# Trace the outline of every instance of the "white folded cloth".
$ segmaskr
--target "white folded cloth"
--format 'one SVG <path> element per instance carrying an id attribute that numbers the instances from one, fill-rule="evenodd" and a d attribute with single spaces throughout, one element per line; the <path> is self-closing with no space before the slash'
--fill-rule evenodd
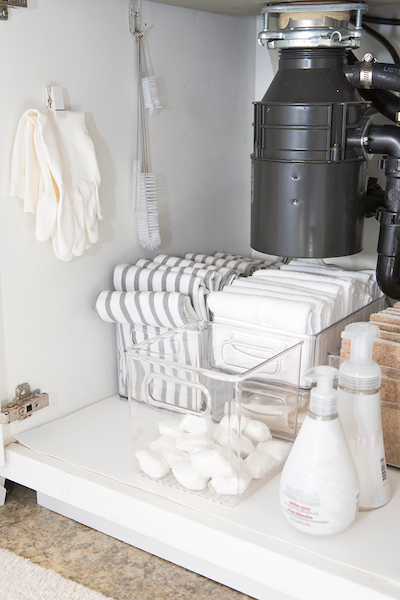
<path id="1" fill-rule="evenodd" d="M 215 319 L 223 318 L 239 322 L 244 322 L 289 332 L 293 334 L 301 334 L 312 335 L 321 331 L 321 312 L 323 308 L 323 302 L 299 301 L 294 299 L 284 298 L 278 300 L 264 296 L 258 296 L 251 294 L 238 294 L 224 291 L 210 293 L 207 299 L 208 307 Z"/>
<path id="2" fill-rule="evenodd" d="M 377 289 L 376 278 L 376 272 L 373 270 L 359 270 L 361 271 L 348 270 L 335 266 L 321 265 L 316 263 L 312 263 L 299 259 L 295 259 L 290 262 L 291 267 L 301 267 L 301 270 L 318 274 L 331 276 L 332 277 L 341 277 L 350 278 L 359 282 L 365 286 L 365 292 L 372 295 L 378 292 L 379 294 L 379 286 Z"/>
<path id="3" fill-rule="evenodd" d="M 93 144 L 86 126 L 84 113 L 67 111 L 65 118 L 55 118 L 51 110 L 27 110 L 19 121 L 12 155 L 10 195 L 24 199 L 23 211 L 36 214 L 36 240 L 41 241 L 52 239 L 54 252 L 59 259 L 66 261 L 71 260 L 73 256 L 79 256 L 99 239 L 98 220 L 103 218 L 98 191 L 100 183 L 100 175 Z"/>
<path id="4" fill-rule="evenodd" d="M 344 300 L 345 314 L 348 315 L 358 308 L 352 308 L 359 305 L 359 299 L 357 296 L 358 290 L 349 279 L 343 278 L 333 278 L 328 276 L 315 274 L 302 271 L 295 269 L 282 269 L 282 266 L 280 270 L 269 269 L 257 271 L 253 276 L 256 278 L 264 279 L 265 278 L 269 279 L 274 278 L 278 280 L 283 276 L 291 279 L 294 285 L 302 285 L 302 286 L 317 282 L 323 284 L 334 283 L 340 286 L 342 290 Z"/>
<path id="5" fill-rule="evenodd" d="M 346 282 L 351 285 L 350 292 L 349 314 L 357 310 L 370 303 L 372 300 L 369 283 L 365 280 L 364 275 L 357 272 L 325 267 L 316 265 L 309 266 L 301 264 L 297 264 L 294 262 L 287 265 L 282 265 L 281 270 L 285 272 L 290 271 L 300 273 L 302 277 L 305 275 L 313 275 L 317 277 L 328 277 L 338 282 Z"/>
<path id="6" fill-rule="evenodd" d="M 144 292 L 102 291 L 98 296 L 94 307 L 101 319 L 107 322 L 113 322 L 132 325 L 139 324 L 157 327 L 176 328 L 197 320 L 197 316 L 187 295 L 174 292 Z"/>
<path id="7" fill-rule="evenodd" d="M 232 269 L 246 276 L 250 275 L 256 270 L 261 268 L 258 263 L 253 261 L 250 263 L 246 260 L 238 259 L 240 260 L 226 260 L 221 258 L 217 258 L 213 256 L 204 254 L 197 254 L 187 253 L 185 255 L 185 259 L 191 261 L 202 263 L 213 266 L 222 267 Z"/>
<path id="8" fill-rule="evenodd" d="M 346 315 L 345 308 L 345 300 L 342 286 L 333 282 L 319 281 L 308 281 L 303 284 L 296 278 L 291 277 L 289 273 L 284 273 L 280 271 L 266 269 L 266 271 L 256 271 L 252 276 L 247 278 L 248 285 L 257 285 L 273 286 L 283 290 L 290 290 L 294 294 L 298 289 L 300 293 L 306 292 L 312 294 L 315 292 L 325 294 L 333 299 L 335 303 L 335 312 L 338 316 L 337 321 Z M 270 278 L 268 274 L 277 272 L 281 274 L 277 277 L 272 274 Z M 259 273 L 265 273 L 265 275 L 258 277 Z"/>
<path id="9" fill-rule="evenodd" d="M 171 270 L 175 272 L 182 272 L 188 274 L 192 274 L 203 278 L 207 288 L 211 291 L 217 291 L 229 284 L 239 276 L 234 270 L 226 268 L 221 268 L 183 259 L 176 257 L 165 255 L 157 255 L 152 262 L 145 259 L 139 259 L 135 264 L 144 268 L 164 270 Z"/>
<path id="10" fill-rule="evenodd" d="M 315 304 L 317 312 L 320 316 L 320 321 L 317 326 L 322 330 L 329 326 L 338 319 L 336 318 L 335 307 L 333 298 L 327 295 L 315 292 L 309 293 L 282 287 L 282 288 L 259 284 L 249 282 L 249 286 L 245 284 L 252 278 L 246 278 L 233 283 L 229 288 L 223 289 L 224 293 L 248 294 L 263 297 L 267 297 L 279 301 L 282 299 L 289 299 L 293 301 L 300 301 L 309 302 Z"/>
<path id="11" fill-rule="evenodd" d="M 332 323 L 340 320 L 346 316 L 343 291 L 341 287 L 336 284 L 316 282 L 308 282 L 308 286 L 300 284 L 289 277 L 273 278 L 264 278 L 256 277 L 257 271 L 253 276 L 239 279 L 230 286 L 228 290 L 239 289 L 245 286 L 249 288 L 262 289 L 266 295 L 278 292 L 292 297 L 305 296 L 325 300 L 331 307 L 331 314 L 330 318 Z"/>
<path id="12" fill-rule="evenodd" d="M 206 307 L 206 296 L 208 292 L 203 279 L 194 275 L 167 271 L 153 270 L 139 267 L 135 265 L 127 264 L 120 264 L 114 270 L 114 284 L 115 290 L 122 291 L 145 291 L 168 292 L 178 292 L 188 295 L 199 320 L 208 320 L 208 311 Z"/>

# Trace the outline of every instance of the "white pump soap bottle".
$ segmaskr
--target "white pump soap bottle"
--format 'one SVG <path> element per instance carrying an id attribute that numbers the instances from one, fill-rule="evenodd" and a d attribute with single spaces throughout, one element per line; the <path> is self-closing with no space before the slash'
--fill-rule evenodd
<path id="1" fill-rule="evenodd" d="M 379 328 L 371 323 L 360 322 L 348 325 L 341 335 L 351 340 L 351 357 L 341 365 L 339 372 L 338 411 L 358 473 L 360 484 L 360 509 L 372 509 L 385 505 L 390 499 L 390 488 L 387 476 L 382 426 L 380 388 L 381 370 L 378 364 L 372 360 L 373 340 L 381 334 Z"/>
<path id="2" fill-rule="evenodd" d="M 328 366 L 320 366 L 307 371 L 306 376 L 313 381 L 317 381 L 317 386 L 311 390 L 310 408 L 282 472 L 280 484 L 280 504 L 285 516 L 292 525 L 303 532 L 316 535 L 329 535 L 341 532 L 349 526 L 355 519 L 358 509 L 359 485 L 357 473 L 343 429 L 336 408 L 337 393 L 333 386 L 333 381 L 338 377 L 338 369 Z"/>

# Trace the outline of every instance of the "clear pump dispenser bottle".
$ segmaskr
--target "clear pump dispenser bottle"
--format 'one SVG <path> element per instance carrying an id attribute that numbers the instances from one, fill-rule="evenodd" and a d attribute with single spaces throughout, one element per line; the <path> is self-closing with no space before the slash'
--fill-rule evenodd
<path id="1" fill-rule="evenodd" d="M 280 504 L 285 516 L 292 525 L 303 532 L 315 535 L 329 535 L 341 532 L 353 522 L 358 510 L 359 485 L 357 473 L 343 429 L 336 408 L 337 393 L 333 386 L 333 381 L 338 377 L 338 369 L 327 366 L 319 366 L 306 372 L 306 376 L 313 381 L 317 381 L 317 386 L 311 390 L 310 408 L 282 472 L 280 484 Z"/>
<path id="2" fill-rule="evenodd" d="M 390 499 L 390 488 L 387 476 L 382 426 L 380 388 L 381 370 L 378 364 L 372 360 L 373 340 L 381 334 L 379 328 L 371 323 L 360 322 L 349 325 L 342 333 L 342 337 L 351 340 L 351 357 L 342 364 L 339 371 L 338 404 L 338 411 L 358 473 L 360 485 L 360 509 L 372 509 L 385 505 Z"/>

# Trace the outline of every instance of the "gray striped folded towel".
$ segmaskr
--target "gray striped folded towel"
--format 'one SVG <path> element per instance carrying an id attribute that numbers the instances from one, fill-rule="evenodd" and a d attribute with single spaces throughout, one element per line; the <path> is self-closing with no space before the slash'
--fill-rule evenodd
<path id="1" fill-rule="evenodd" d="M 238 277 L 237 273 L 231 269 L 221 268 L 206 265 L 203 263 L 197 263 L 193 261 L 187 261 L 181 258 L 164 255 L 159 255 L 152 261 L 145 259 L 140 259 L 134 263 L 138 266 L 149 269 L 176 272 L 181 272 L 187 274 L 191 274 L 202 278 L 206 286 L 209 291 L 217 291 L 222 290 L 225 285 L 230 285 L 231 282 Z"/>
<path id="2" fill-rule="evenodd" d="M 198 276 L 203 279 L 206 287 L 209 291 L 217 291 L 220 289 L 221 279 L 221 275 L 216 271 L 210 271 L 203 268 L 185 267 L 171 267 L 144 259 L 140 259 L 136 261 L 135 266 L 156 271 L 182 273 Z"/>
<path id="3" fill-rule="evenodd" d="M 212 266 L 227 268 L 231 269 L 245 276 L 249 276 L 255 271 L 261 268 L 259 264 L 252 262 L 250 263 L 246 260 L 238 259 L 240 260 L 232 260 L 230 259 L 226 260 L 222 258 L 217 258 L 213 256 L 204 254 L 196 254 L 188 253 L 184 256 L 186 260 L 193 261 L 206 264 Z"/>
<path id="4" fill-rule="evenodd" d="M 135 351 L 126 354 L 123 368 L 129 370 L 129 383 L 127 374 L 122 382 L 125 386 L 127 397 L 129 388 L 129 394 L 133 400 L 141 402 L 146 398 L 151 401 L 149 394 L 155 399 L 164 403 L 167 410 L 173 407 L 186 408 L 193 410 L 200 410 L 202 406 L 202 393 L 199 389 L 199 375 L 189 367 L 197 367 L 201 362 L 200 357 L 202 350 L 198 337 L 183 330 L 178 340 L 174 335 L 162 335 L 169 334 L 168 330 L 143 326 L 134 326 L 127 331 L 128 325 L 116 325 L 124 330 L 122 334 L 126 336 L 126 343 L 130 339 L 135 345 Z M 148 344 L 144 344 L 142 348 L 137 346 L 141 340 L 145 342 L 149 340 Z M 164 336 L 157 340 L 153 339 L 157 335 Z"/>
<path id="5" fill-rule="evenodd" d="M 209 320 L 208 311 L 206 305 L 206 298 L 208 291 L 205 285 L 204 279 L 196 276 L 179 272 L 174 272 L 143 268 L 136 265 L 128 264 L 119 264 L 114 270 L 114 284 L 115 290 L 122 291 L 144 291 L 167 292 L 178 292 L 188 295 L 191 300 L 194 309 L 199 320 Z"/>
<path id="6" fill-rule="evenodd" d="M 132 346 L 165 333 L 169 331 L 169 328 L 154 327 L 136 324 L 134 325 L 116 323 L 117 333 L 117 349 L 118 371 L 118 387 L 119 395 L 124 398 L 128 398 L 127 368 L 126 359 L 126 350 Z M 138 384 L 136 381 L 133 385 L 135 388 Z"/>
<path id="7" fill-rule="evenodd" d="M 132 325 L 139 324 L 157 327 L 176 328 L 194 321 L 199 320 L 197 316 L 190 299 L 187 295 L 176 292 L 112 291 L 103 291 L 98 295 L 94 308 L 103 321 Z"/>
<path id="8" fill-rule="evenodd" d="M 213 251 L 211 254 L 213 257 L 226 260 L 231 260 L 248 262 L 253 264 L 258 265 L 262 268 L 267 268 L 277 260 L 275 259 L 273 260 L 257 259 L 235 254 L 225 253 L 218 251 Z"/>

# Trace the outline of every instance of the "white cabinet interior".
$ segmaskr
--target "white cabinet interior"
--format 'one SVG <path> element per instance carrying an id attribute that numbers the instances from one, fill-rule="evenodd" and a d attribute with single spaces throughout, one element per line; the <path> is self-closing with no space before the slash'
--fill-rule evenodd
<path id="1" fill-rule="evenodd" d="M 241 16 L 260 15 L 262 9 L 267 3 L 263 0 L 153 0 L 156 2 L 189 8 L 217 13 Z M 381 7 L 387 5 L 399 4 L 400 0 L 365 0 L 370 7 Z"/>

